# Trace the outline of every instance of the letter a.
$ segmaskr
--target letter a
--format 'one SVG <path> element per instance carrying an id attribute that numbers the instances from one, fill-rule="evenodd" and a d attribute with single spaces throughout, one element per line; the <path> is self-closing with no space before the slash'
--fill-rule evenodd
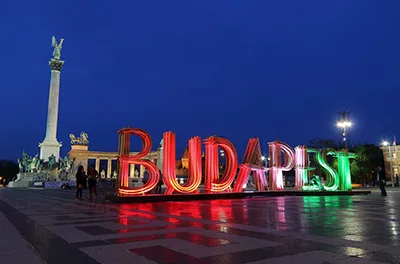
<path id="1" fill-rule="evenodd" d="M 258 138 L 250 138 L 245 152 L 243 162 L 239 166 L 239 171 L 237 179 L 234 188 L 234 192 L 242 192 L 249 180 L 251 172 L 253 172 L 255 182 L 255 186 L 257 191 L 265 191 L 268 185 L 265 172 L 269 169 L 262 166 L 262 155 L 259 140 Z"/>

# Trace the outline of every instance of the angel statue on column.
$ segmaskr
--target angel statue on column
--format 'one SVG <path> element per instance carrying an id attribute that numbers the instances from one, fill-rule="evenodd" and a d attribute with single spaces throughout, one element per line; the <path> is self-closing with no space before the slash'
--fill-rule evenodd
<path id="1" fill-rule="evenodd" d="M 54 59 L 60 60 L 61 54 L 62 45 L 64 40 L 65 39 L 61 38 L 59 43 L 58 44 L 54 35 L 52 38 L 52 47 L 54 47 L 53 56 Z"/>

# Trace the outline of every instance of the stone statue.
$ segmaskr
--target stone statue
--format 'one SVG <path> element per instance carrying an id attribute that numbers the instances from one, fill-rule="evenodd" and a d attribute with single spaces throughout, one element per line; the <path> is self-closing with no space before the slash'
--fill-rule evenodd
<path id="1" fill-rule="evenodd" d="M 135 169 L 134 174 L 135 177 L 137 178 L 139 175 L 139 173 L 137 169 Z"/>
<path id="2" fill-rule="evenodd" d="M 88 138 L 88 134 L 83 132 L 83 130 L 80 135 L 81 140 L 83 144 L 88 145 L 89 143 Z"/>
<path id="3" fill-rule="evenodd" d="M 117 171 L 115 169 L 113 172 L 113 178 L 116 178 L 117 176 Z"/>
<path id="4" fill-rule="evenodd" d="M 53 169 L 53 168 L 56 163 L 56 157 L 52 154 L 49 158 L 49 160 L 48 165 L 49 169 Z"/>
<path id="5" fill-rule="evenodd" d="M 30 163 L 30 158 L 28 154 L 23 149 L 22 158 L 17 160 L 19 161 L 18 162 L 20 173 L 28 172 Z"/>
<path id="6" fill-rule="evenodd" d="M 70 143 L 73 145 L 79 144 L 80 143 L 79 138 L 78 138 L 73 134 L 72 133 L 69 135 L 70 139 Z"/>
<path id="7" fill-rule="evenodd" d="M 26 150 L 23 150 L 22 157 L 23 160 L 28 160 L 29 159 L 29 155 L 24 151 Z"/>
<path id="8" fill-rule="evenodd" d="M 74 160 L 75 159 L 72 159 L 68 156 L 65 157 L 66 161 L 64 162 L 66 162 L 66 166 L 67 172 L 69 172 L 73 166 Z"/>
<path id="9" fill-rule="evenodd" d="M 18 160 L 19 172 L 19 173 L 23 173 L 24 172 L 24 168 L 22 159 L 18 159 L 17 162 Z"/>
<path id="10" fill-rule="evenodd" d="M 39 159 L 38 161 L 37 168 L 37 172 L 41 172 L 42 171 L 44 166 L 44 161 L 45 163 L 44 159 Z"/>
<path id="11" fill-rule="evenodd" d="M 40 158 L 39 160 L 38 155 L 35 155 L 33 159 L 30 162 L 29 168 L 29 172 L 33 173 L 37 171 L 40 161 Z"/>
<path id="12" fill-rule="evenodd" d="M 104 169 L 103 169 L 100 174 L 101 178 L 104 179 L 106 174 Z"/>
<path id="13" fill-rule="evenodd" d="M 311 177 L 310 181 L 311 185 L 319 189 L 319 190 L 323 190 L 323 188 L 320 177 L 316 175 L 315 175 Z"/>
<path id="14" fill-rule="evenodd" d="M 70 141 L 71 144 L 74 145 L 89 145 L 88 134 L 82 131 L 80 134 L 80 137 L 76 137 L 74 134 L 70 134 L 69 136 L 71 140 Z"/>
<path id="15" fill-rule="evenodd" d="M 60 159 L 60 163 L 59 167 L 60 171 L 62 171 L 68 173 L 69 173 L 73 165 L 74 160 L 72 159 L 67 155 L 62 159 Z"/>
<path id="16" fill-rule="evenodd" d="M 53 35 L 52 40 L 52 47 L 54 48 L 53 53 L 53 58 L 57 60 L 60 60 L 61 56 L 61 52 L 62 46 L 64 40 L 65 39 L 61 38 L 59 43 L 57 43 L 56 39 Z"/>
<path id="17" fill-rule="evenodd" d="M 17 181 L 21 183 L 31 181 L 42 181 L 54 178 L 58 172 L 53 171 L 54 168 L 57 168 L 58 164 L 54 155 L 51 155 L 48 162 L 46 162 L 42 159 L 40 159 L 38 153 L 34 157 L 30 157 L 24 150 L 22 154 L 22 157 L 17 160 L 18 162 L 19 172 L 17 175 Z M 25 184 L 20 186 L 29 187 Z"/>

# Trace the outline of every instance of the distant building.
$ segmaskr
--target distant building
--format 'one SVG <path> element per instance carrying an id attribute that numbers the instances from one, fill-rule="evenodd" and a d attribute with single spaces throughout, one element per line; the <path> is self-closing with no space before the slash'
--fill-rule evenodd
<path id="1" fill-rule="evenodd" d="M 386 178 L 387 181 L 391 181 L 390 164 L 390 160 L 389 149 L 390 147 L 390 152 L 392 155 L 392 159 L 393 173 L 395 181 L 395 183 L 398 182 L 399 173 L 400 169 L 400 145 L 393 145 L 389 146 L 382 146 L 381 148 L 383 152 L 385 170 Z"/>

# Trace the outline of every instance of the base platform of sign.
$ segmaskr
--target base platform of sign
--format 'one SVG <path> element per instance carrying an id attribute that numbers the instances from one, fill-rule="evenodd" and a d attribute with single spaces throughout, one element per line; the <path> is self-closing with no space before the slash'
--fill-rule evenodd
<path id="1" fill-rule="evenodd" d="M 189 194 L 174 194 L 170 195 L 156 194 L 150 194 L 134 196 L 120 196 L 109 194 L 105 197 L 106 202 L 117 203 L 140 203 L 157 202 L 180 201 L 212 200 L 221 199 L 234 199 L 255 198 L 268 197 L 291 196 L 338 196 L 361 195 L 366 195 L 371 194 L 371 191 L 360 190 L 352 191 L 338 191 L 334 192 L 320 191 L 279 191 L 257 192 L 226 193 L 206 194 L 207 193 Z"/>

